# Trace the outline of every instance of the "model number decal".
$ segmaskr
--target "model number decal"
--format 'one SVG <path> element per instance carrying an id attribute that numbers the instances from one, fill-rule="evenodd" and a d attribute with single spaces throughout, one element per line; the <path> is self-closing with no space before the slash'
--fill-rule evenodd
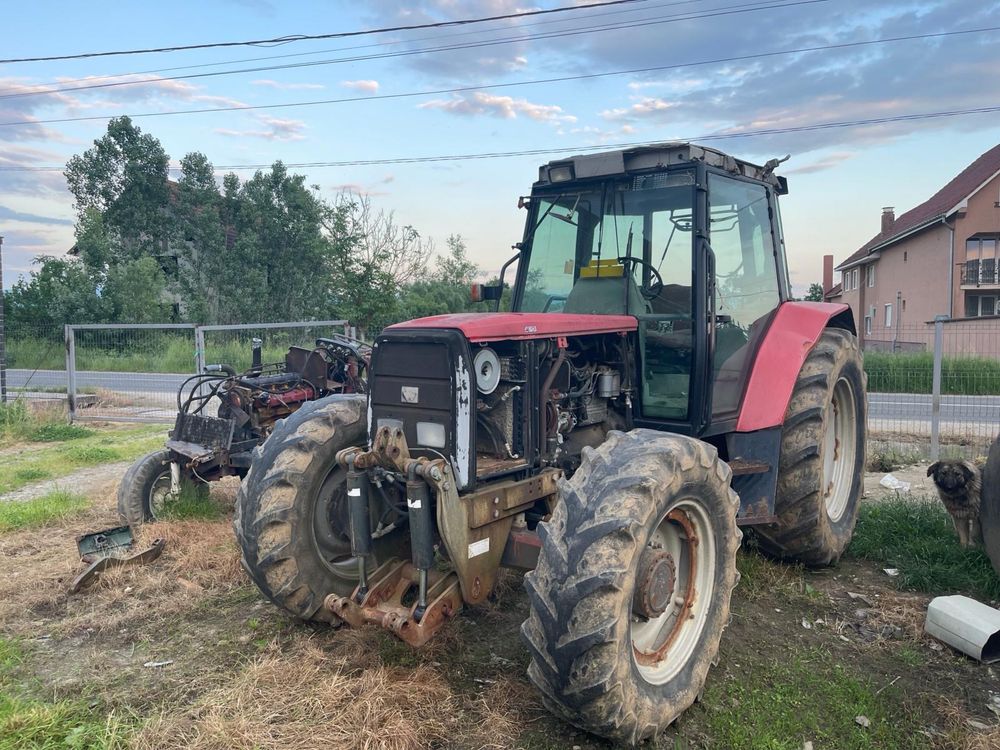
<path id="1" fill-rule="evenodd" d="M 415 386 L 401 386 L 401 402 L 404 403 L 415 404 L 419 403 L 419 388 Z"/>
<path id="2" fill-rule="evenodd" d="M 474 542 L 468 545 L 468 558 L 471 559 L 477 556 L 488 553 L 490 548 L 490 540 L 487 536 L 487 538 Z"/>

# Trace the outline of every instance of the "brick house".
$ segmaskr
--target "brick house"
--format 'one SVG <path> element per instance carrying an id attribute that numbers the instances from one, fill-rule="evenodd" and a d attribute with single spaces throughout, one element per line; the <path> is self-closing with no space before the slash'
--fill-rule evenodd
<path id="1" fill-rule="evenodd" d="M 1000 144 L 986 152 L 926 201 L 897 217 L 891 207 L 882 210 L 881 231 L 835 268 L 842 274 L 839 289 L 832 284 L 832 272 L 824 265 L 824 290 L 827 298 L 851 305 L 865 349 L 926 349 L 933 338 L 933 319 L 940 314 L 976 333 L 1000 332 L 1000 278 L 998 272 L 998 244 L 1000 240 Z M 973 353 L 974 345 L 963 345 L 956 336 L 951 336 L 953 352 Z"/>

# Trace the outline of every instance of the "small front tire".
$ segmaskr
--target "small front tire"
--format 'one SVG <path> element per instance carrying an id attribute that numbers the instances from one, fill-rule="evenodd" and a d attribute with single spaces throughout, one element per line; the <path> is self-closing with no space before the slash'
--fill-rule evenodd
<path id="1" fill-rule="evenodd" d="M 137 527 L 144 523 L 153 522 L 163 517 L 171 499 L 170 453 L 165 448 L 152 452 L 138 459 L 129 467 L 119 486 L 117 499 L 119 516 L 130 526 Z M 208 486 L 200 482 L 192 487 L 202 497 L 208 496 Z"/>

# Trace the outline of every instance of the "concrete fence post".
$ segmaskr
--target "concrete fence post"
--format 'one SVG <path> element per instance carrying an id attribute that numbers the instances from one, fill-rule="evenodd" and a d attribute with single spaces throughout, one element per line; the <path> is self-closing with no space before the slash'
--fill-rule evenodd
<path id="1" fill-rule="evenodd" d="M 937 461 L 940 455 L 940 441 L 939 437 L 941 401 L 941 381 L 943 350 L 943 322 L 949 318 L 944 315 L 937 315 L 935 319 L 933 372 L 932 381 L 932 401 L 930 458 L 932 462 Z"/>
<path id="2" fill-rule="evenodd" d="M 74 422 L 76 414 L 76 372 L 75 349 L 75 333 L 72 325 L 65 325 L 64 329 L 66 360 L 67 386 L 67 400 L 68 416 L 70 423 Z"/>

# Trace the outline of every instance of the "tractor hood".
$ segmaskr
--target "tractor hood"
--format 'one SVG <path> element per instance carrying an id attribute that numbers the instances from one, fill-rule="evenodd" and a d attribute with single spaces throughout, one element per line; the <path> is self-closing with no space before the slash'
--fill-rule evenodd
<path id="1" fill-rule="evenodd" d="M 391 325 L 389 329 L 456 329 L 461 331 L 468 341 L 475 343 L 502 340 L 518 340 L 613 333 L 636 331 L 638 321 L 633 317 L 625 315 L 574 314 L 554 313 L 461 313 L 426 317 Z"/>

